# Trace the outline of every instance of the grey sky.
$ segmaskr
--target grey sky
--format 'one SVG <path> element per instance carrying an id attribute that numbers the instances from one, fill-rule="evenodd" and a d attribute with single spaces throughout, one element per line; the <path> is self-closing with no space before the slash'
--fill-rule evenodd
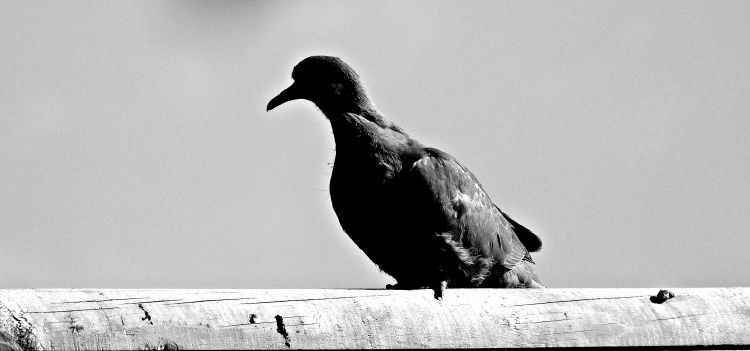
<path id="1" fill-rule="evenodd" d="M 4 287 L 207 287 L 248 288 L 281 287 L 381 287 L 390 282 L 339 229 L 327 192 L 334 147 L 329 124 L 310 102 L 295 101 L 266 114 L 266 101 L 288 85 L 293 64 L 312 53 L 339 56 L 358 70 L 379 110 L 422 142 L 449 152 L 470 168 L 502 209 L 541 235 L 546 247 L 534 256 L 543 282 L 558 287 L 749 286 L 750 168 L 750 3 L 741 1 L 515 2 L 471 2 L 472 6 L 448 2 L 128 2 L 0 1 L 0 270 Z"/>

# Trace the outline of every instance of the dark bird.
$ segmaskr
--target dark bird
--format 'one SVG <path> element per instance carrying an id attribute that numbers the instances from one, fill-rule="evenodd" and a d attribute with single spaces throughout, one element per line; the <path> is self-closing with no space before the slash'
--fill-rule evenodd
<path id="1" fill-rule="evenodd" d="M 314 103 L 330 121 L 336 145 L 336 152 L 330 183 L 331 202 L 343 229 L 365 254 L 384 272 L 394 277 L 398 284 L 387 288 L 407 289 L 432 288 L 440 300 L 446 287 L 521 288 L 544 287 L 534 272 L 534 263 L 529 254 L 540 249 L 542 244 L 539 237 L 512 219 L 495 205 L 474 175 L 453 157 L 443 151 L 423 145 L 375 110 L 356 72 L 339 58 L 327 56 L 311 56 L 298 63 L 292 71 L 293 84 L 274 97 L 266 106 L 269 111 L 286 102 L 297 99 L 305 99 Z"/>

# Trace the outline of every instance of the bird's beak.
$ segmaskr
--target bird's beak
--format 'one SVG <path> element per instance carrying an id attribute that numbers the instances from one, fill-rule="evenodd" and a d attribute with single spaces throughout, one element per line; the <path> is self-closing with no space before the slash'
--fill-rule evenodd
<path id="1" fill-rule="evenodd" d="M 267 112 L 282 104 L 289 101 L 302 98 L 301 90 L 297 84 L 293 83 L 293 84 L 281 92 L 276 96 L 270 100 L 267 106 Z"/>

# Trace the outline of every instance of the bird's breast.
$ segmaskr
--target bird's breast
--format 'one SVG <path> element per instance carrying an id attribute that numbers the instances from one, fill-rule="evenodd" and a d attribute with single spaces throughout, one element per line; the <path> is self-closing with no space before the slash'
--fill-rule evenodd
<path id="1" fill-rule="evenodd" d="M 374 228 L 382 224 L 385 218 L 393 218 L 394 202 L 398 201 L 391 190 L 392 186 L 392 181 L 397 171 L 394 166 L 377 160 L 350 162 L 341 162 L 338 158 L 335 162 L 330 182 L 330 192 L 332 205 L 343 228 L 351 237 L 359 236 L 369 228 Z"/>

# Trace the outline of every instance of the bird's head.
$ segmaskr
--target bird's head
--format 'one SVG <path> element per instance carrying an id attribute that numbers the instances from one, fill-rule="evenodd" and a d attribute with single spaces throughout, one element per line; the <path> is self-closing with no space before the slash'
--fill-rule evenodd
<path id="1" fill-rule="evenodd" d="M 267 112 L 286 102 L 297 99 L 305 99 L 315 103 L 329 118 L 332 114 L 348 112 L 357 113 L 374 109 L 369 100 L 356 72 L 347 64 L 337 57 L 325 56 L 311 56 L 298 63 L 294 68 L 292 74 L 293 84 L 271 99 L 267 106 Z"/>

